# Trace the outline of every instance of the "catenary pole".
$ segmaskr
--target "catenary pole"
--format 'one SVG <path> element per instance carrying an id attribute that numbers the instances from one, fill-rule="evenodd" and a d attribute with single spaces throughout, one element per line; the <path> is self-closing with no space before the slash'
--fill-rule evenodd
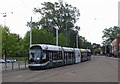
<path id="1" fill-rule="evenodd" d="M 31 16 L 30 27 L 30 47 L 32 44 L 32 18 Z"/>

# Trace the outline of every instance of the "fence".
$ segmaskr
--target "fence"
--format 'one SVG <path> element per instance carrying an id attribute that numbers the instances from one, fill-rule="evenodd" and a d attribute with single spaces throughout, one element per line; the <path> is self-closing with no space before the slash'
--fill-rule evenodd
<path id="1" fill-rule="evenodd" d="M 23 56 L 13 57 L 6 57 L 6 62 L 2 63 L 2 71 L 13 70 L 17 70 L 24 69 L 28 68 L 28 54 L 23 54 Z"/>

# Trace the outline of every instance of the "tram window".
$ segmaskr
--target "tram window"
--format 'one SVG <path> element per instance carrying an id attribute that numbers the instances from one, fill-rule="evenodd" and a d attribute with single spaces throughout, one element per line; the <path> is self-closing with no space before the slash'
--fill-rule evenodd
<path id="1" fill-rule="evenodd" d="M 65 51 L 65 54 L 64 59 L 67 60 L 67 53 Z"/>
<path id="2" fill-rule="evenodd" d="M 52 59 L 55 59 L 54 52 L 52 52 Z"/>
<path id="3" fill-rule="evenodd" d="M 42 58 L 43 60 L 46 59 L 46 53 L 43 53 L 43 57 Z"/>
<path id="4" fill-rule="evenodd" d="M 73 53 L 69 53 L 69 59 L 71 59 L 71 54 Z"/>
<path id="5" fill-rule="evenodd" d="M 62 58 L 62 54 L 63 53 L 59 52 L 59 57 L 60 61 Z"/>
<path id="6" fill-rule="evenodd" d="M 29 58 L 34 58 L 34 53 L 32 51 L 30 54 L 31 57 Z"/>
<path id="7" fill-rule="evenodd" d="M 51 60 L 52 56 L 52 52 L 49 51 L 48 54 L 48 58 L 49 56 Z"/>
<path id="8" fill-rule="evenodd" d="M 56 54 L 58 53 L 54 52 L 53 51 L 53 56 L 52 56 L 55 61 L 57 59 L 57 55 Z"/>

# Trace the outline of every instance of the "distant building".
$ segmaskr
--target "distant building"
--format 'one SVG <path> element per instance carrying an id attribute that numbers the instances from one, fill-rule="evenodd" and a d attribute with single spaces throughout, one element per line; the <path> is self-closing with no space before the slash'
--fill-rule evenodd
<path id="1" fill-rule="evenodd" d="M 118 52 L 120 52 L 120 34 L 118 34 L 116 38 L 112 41 L 112 53 L 116 56 L 118 56 Z"/>

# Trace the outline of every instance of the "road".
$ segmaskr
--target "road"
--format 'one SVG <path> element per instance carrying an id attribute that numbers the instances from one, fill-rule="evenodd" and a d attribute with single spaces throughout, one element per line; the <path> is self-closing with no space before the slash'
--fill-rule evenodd
<path id="1" fill-rule="evenodd" d="M 3 72 L 2 78 L 3 80 L 3 82 L 118 82 L 118 59 L 114 58 L 107 57 L 101 56 L 93 56 L 91 60 L 91 61 L 84 62 L 77 64 L 71 65 L 55 68 L 44 70 L 31 70 L 27 69 L 23 70 L 13 71 Z"/>

